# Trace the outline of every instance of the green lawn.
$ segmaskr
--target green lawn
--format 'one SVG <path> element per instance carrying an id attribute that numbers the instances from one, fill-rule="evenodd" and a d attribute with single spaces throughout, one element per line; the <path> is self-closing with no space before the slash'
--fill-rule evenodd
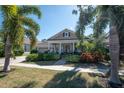
<path id="1" fill-rule="evenodd" d="M 12 67 L 11 73 L 10 71 L 8 74 L 6 74 L 2 72 L 0 72 L 0 87 L 13 87 L 18 88 L 35 87 L 43 87 L 52 88 L 50 87 L 57 88 L 55 87 L 64 88 L 81 87 L 105 87 L 105 78 L 100 77 L 92 75 L 93 74 L 83 73 L 76 72 L 64 71 L 65 72 L 59 71 L 55 71 L 43 69 L 23 68 L 25 67 Z"/>

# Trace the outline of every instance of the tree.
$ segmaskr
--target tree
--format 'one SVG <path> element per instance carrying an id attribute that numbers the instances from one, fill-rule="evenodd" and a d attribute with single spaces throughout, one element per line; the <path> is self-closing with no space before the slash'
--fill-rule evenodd
<path id="1" fill-rule="evenodd" d="M 1 17 L 2 15 L 3 19 L 2 26 L 2 31 L 4 35 L 5 49 L 5 61 L 3 69 L 4 72 L 6 72 L 10 70 L 10 58 L 12 54 L 13 49 L 15 45 L 23 45 L 24 37 L 25 35 L 30 38 L 32 47 L 35 45 L 36 41 L 36 37 L 40 29 L 39 25 L 32 19 L 28 16 L 26 15 L 32 14 L 38 16 L 39 19 L 41 16 L 41 12 L 39 8 L 35 6 L 20 6 L 10 5 L 6 5 L 4 6 L 0 6 L 0 9 L 2 13 Z"/>
<path id="2" fill-rule="evenodd" d="M 108 24 L 109 26 L 109 39 L 110 37 L 109 46 L 110 44 L 109 48 L 110 52 L 111 64 L 111 71 L 109 79 L 109 83 L 113 85 L 113 84 L 116 85 L 121 85 L 121 84 L 118 73 L 119 65 L 119 52 L 120 48 L 119 39 L 119 32 L 122 31 L 123 31 L 124 27 L 123 29 L 124 25 L 124 6 L 97 6 L 96 9 L 96 15 L 97 15 L 96 19 L 95 28 L 97 34 L 101 32 L 98 31 L 104 31 L 104 30 L 107 26 Z M 113 87 L 115 87 L 114 85 Z"/>
<path id="3" fill-rule="evenodd" d="M 118 73 L 119 65 L 119 53 L 120 47 L 119 36 L 119 32 L 122 32 L 124 29 L 124 6 L 119 6 L 115 5 L 115 6 L 104 5 L 102 6 L 95 6 L 91 7 L 94 8 L 91 10 L 94 10 L 90 13 L 89 14 L 90 17 L 87 17 L 87 16 L 83 19 L 89 19 L 88 24 L 92 24 L 93 23 L 94 34 L 96 39 L 97 40 L 103 32 L 108 25 L 109 25 L 109 36 L 110 40 L 109 45 L 110 45 L 109 47 L 111 62 L 111 73 L 109 79 L 109 84 L 116 85 L 121 85 L 121 84 Z M 88 13 L 83 12 L 83 15 L 82 16 Z M 88 10 L 88 6 L 87 8 L 83 9 L 84 10 Z M 85 27 L 88 25 L 83 24 L 84 27 L 85 25 Z M 99 39 L 98 42 L 95 43 L 99 44 Z M 93 19 L 95 20 L 92 20 Z"/>
<path id="4" fill-rule="evenodd" d="M 77 5 L 78 10 L 73 10 L 73 12 L 71 13 L 75 14 L 79 13 L 79 19 L 77 23 L 76 30 L 76 34 L 79 40 L 80 40 L 79 44 L 81 48 L 82 52 L 83 51 L 83 47 L 82 44 L 84 41 L 84 37 L 85 39 L 84 33 L 87 25 L 88 26 L 90 24 L 93 19 L 92 14 L 94 8 L 91 6 L 85 6 Z"/>

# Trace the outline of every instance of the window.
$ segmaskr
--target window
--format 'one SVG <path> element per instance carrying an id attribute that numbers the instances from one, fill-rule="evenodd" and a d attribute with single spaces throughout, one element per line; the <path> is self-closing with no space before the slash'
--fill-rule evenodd
<path id="1" fill-rule="evenodd" d="M 70 32 L 64 32 L 63 35 L 63 37 L 69 37 L 70 36 Z"/>

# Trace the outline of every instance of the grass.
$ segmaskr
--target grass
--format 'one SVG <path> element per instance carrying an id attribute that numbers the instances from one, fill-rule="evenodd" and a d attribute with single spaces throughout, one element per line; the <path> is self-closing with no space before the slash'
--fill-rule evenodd
<path id="1" fill-rule="evenodd" d="M 44 65 L 55 65 L 53 64 L 57 62 L 55 61 L 33 61 L 31 62 L 23 62 L 26 63 L 31 64 Z"/>
<path id="2" fill-rule="evenodd" d="M 67 71 L 61 72 L 63 71 L 55 71 L 43 69 L 30 68 L 18 67 L 12 67 L 12 70 L 8 73 L 6 74 L 2 72 L 0 72 L 0 87 L 3 88 L 27 88 L 42 87 L 51 88 L 51 87 L 55 88 L 59 87 L 60 88 L 72 88 L 72 87 L 74 88 L 79 87 L 77 88 L 88 87 L 105 87 L 105 82 L 101 82 L 101 77 L 95 76 L 87 73 L 83 73 Z"/>

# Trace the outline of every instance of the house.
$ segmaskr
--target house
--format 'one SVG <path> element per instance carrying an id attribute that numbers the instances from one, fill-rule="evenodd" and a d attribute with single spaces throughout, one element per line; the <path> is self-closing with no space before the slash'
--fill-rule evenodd
<path id="1" fill-rule="evenodd" d="M 76 44 L 78 41 L 78 39 L 74 31 L 72 31 L 68 29 L 65 29 L 63 30 L 51 37 L 46 40 L 42 40 L 42 41 L 37 43 L 36 47 L 37 49 L 40 53 L 49 52 L 60 53 L 58 54 L 65 53 L 72 53 L 76 51 L 77 51 Z"/>
<path id="2" fill-rule="evenodd" d="M 39 53 L 52 52 L 61 54 L 62 53 L 67 53 L 80 52 L 80 50 L 76 48 L 76 45 L 79 41 L 77 37 L 75 32 L 71 30 L 67 29 L 65 29 L 63 30 L 49 38 L 47 40 L 45 39 L 41 41 L 37 41 L 36 45 L 36 49 L 37 49 Z M 24 51 L 26 52 L 30 52 L 30 40 L 27 38 L 25 38 L 24 45 Z M 109 41 L 108 35 L 105 41 L 105 42 L 107 46 L 110 44 L 108 43 Z"/>
<path id="3" fill-rule="evenodd" d="M 49 52 L 53 52 L 61 54 L 62 53 L 74 53 L 72 52 L 78 51 L 76 47 L 76 43 L 80 42 L 79 41 L 74 31 L 67 29 L 65 29 L 63 30 L 51 37 L 47 40 L 48 44 L 48 50 Z"/>
<path id="4" fill-rule="evenodd" d="M 48 44 L 47 40 L 43 39 L 45 40 L 39 41 L 37 42 L 36 47 L 38 51 L 38 52 L 43 53 L 48 51 Z"/>

